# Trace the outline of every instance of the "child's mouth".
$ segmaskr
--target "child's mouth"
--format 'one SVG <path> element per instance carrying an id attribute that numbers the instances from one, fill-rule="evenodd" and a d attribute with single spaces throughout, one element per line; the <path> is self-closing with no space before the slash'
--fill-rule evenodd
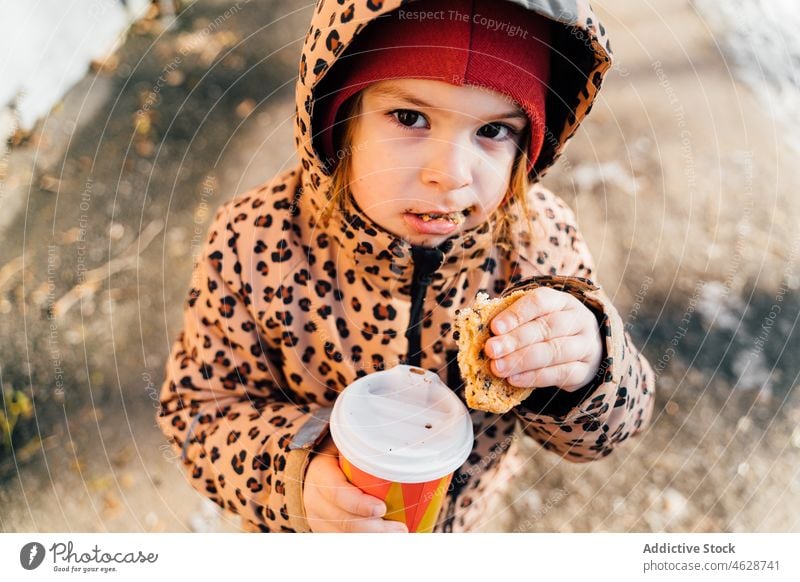
<path id="1" fill-rule="evenodd" d="M 473 211 L 473 206 L 466 209 L 446 214 L 426 213 L 418 213 L 408 212 L 404 214 L 407 223 L 421 234 L 449 234 L 455 231 L 459 226 L 463 225 L 467 218 Z"/>

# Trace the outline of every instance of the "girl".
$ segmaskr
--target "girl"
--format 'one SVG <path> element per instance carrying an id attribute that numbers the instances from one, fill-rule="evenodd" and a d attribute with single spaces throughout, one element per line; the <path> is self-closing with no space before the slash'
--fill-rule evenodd
<path id="1" fill-rule="evenodd" d="M 516 385 L 536 388 L 527 400 L 502 416 L 471 410 L 476 439 L 469 459 L 454 476 L 434 532 L 477 530 L 494 486 L 509 477 L 508 451 L 517 426 L 547 449 L 575 463 L 599 459 L 650 423 L 654 398 L 653 371 L 633 345 L 610 299 L 594 281 L 594 262 L 567 204 L 537 184 L 589 110 L 610 62 L 610 48 L 587 3 L 480 0 L 319 1 L 302 52 L 297 90 L 296 142 L 301 164 L 222 206 L 216 213 L 184 312 L 184 327 L 173 347 L 161 393 L 160 425 L 180 454 L 193 486 L 224 508 L 241 515 L 243 527 L 251 531 L 406 531 L 384 518 L 385 504 L 350 485 L 339 469 L 326 421 L 339 392 L 358 377 L 402 363 L 433 369 L 464 399 L 452 329 L 454 313 L 482 291 L 494 295 L 535 282 L 537 289 L 491 321 L 494 337 L 486 344 L 494 373 Z"/>

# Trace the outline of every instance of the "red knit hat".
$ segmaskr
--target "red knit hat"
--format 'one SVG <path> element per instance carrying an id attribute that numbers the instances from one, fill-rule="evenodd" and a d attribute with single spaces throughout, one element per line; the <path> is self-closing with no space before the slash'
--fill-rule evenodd
<path id="1" fill-rule="evenodd" d="M 445 81 L 457 85 L 474 85 L 490 89 L 511 97 L 527 114 L 531 124 L 528 169 L 530 173 L 541 149 L 545 130 L 545 105 L 550 66 L 550 20 L 509 1 L 485 0 L 433 0 L 413 2 L 383 16 L 368 25 L 336 63 L 323 82 L 325 89 L 316 105 L 319 111 L 321 146 L 327 159 L 334 160 L 334 127 L 338 110 L 346 100 L 375 82 L 396 78 L 419 78 Z"/>

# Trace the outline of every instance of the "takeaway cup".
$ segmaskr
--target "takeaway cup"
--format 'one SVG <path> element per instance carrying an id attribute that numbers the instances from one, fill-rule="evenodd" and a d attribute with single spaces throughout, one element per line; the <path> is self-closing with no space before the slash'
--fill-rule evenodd
<path id="1" fill-rule="evenodd" d="M 339 451 L 339 465 L 349 481 L 365 492 L 383 500 L 388 508 L 385 518 L 406 523 L 409 532 L 432 532 L 454 471 L 464 463 L 471 452 L 473 441 L 473 430 L 469 411 L 453 391 L 432 372 L 413 366 L 399 365 L 388 370 L 373 373 L 356 380 L 340 393 L 332 410 L 330 426 L 332 438 Z"/>

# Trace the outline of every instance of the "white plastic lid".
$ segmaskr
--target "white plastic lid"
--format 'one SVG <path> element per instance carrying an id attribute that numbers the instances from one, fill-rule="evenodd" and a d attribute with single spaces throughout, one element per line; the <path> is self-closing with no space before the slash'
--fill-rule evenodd
<path id="1" fill-rule="evenodd" d="M 355 381 L 339 394 L 333 408 L 330 421 L 331 435 L 341 454 L 356 467 L 378 478 L 404 483 L 421 483 L 446 476 L 464 463 L 473 449 L 473 426 L 468 410 L 455 393 L 432 372 L 417 367 L 399 365 L 391 369 L 370 374 Z"/>

